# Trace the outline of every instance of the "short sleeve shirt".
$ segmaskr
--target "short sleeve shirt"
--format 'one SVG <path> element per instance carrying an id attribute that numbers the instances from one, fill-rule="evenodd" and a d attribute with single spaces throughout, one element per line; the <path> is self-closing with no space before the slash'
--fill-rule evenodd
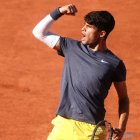
<path id="1" fill-rule="evenodd" d="M 60 44 L 61 48 L 58 52 L 58 54 L 64 57 L 64 65 L 62 77 L 61 82 L 61 89 L 60 100 L 57 112 L 56 114 L 64 117 L 89 123 L 94 124 L 98 123 L 99 121 L 104 119 L 106 110 L 105 111 L 104 104 L 104 100 L 108 94 L 108 92 L 112 83 L 112 82 L 116 82 L 125 81 L 126 77 L 126 69 L 124 64 L 122 60 L 120 59 L 115 55 L 108 49 L 103 51 L 92 51 L 91 49 L 88 45 L 84 45 L 79 41 L 68 38 L 65 38 L 61 37 L 60 40 Z"/>

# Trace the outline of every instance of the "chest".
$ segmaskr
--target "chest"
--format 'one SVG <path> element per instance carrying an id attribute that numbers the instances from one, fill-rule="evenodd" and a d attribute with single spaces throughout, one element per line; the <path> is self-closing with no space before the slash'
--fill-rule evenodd
<path id="1" fill-rule="evenodd" d="M 94 83 L 96 80 L 101 81 L 105 81 L 110 79 L 113 73 L 114 69 L 113 65 L 112 64 L 109 60 L 104 57 L 93 55 L 92 57 L 88 55 L 76 54 L 74 55 L 71 56 L 73 57 L 69 57 L 67 61 L 67 67 L 69 70 L 69 72 L 74 79 L 79 82 L 81 81 L 85 81 Z"/>

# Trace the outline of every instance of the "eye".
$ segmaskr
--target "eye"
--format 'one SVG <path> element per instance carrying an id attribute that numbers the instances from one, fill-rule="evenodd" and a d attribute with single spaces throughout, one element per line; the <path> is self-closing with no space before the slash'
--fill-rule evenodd
<path id="1" fill-rule="evenodd" d="M 87 24 L 87 27 L 92 28 L 93 28 L 93 25 L 91 25 Z"/>

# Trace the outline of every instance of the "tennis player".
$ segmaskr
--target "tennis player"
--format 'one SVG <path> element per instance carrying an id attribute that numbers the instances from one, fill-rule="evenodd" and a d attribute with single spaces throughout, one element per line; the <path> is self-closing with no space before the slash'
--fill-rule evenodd
<path id="1" fill-rule="evenodd" d="M 90 140 L 92 135 L 93 130 L 98 122 L 104 119 L 106 111 L 104 107 L 104 101 L 108 94 L 111 84 L 114 83 L 118 96 L 119 115 L 119 119 L 118 128 L 115 128 L 114 140 L 121 140 L 125 130 L 128 118 L 129 112 L 129 100 L 127 92 L 126 83 L 126 69 L 123 61 L 119 58 L 107 47 L 106 42 L 109 33 L 113 30 L 115 23 L 113 16 L 107 11 L 94 11 L 90 12 L 84 17 L 85 23 L 82 29 L 82 37 L 80 41 L 69 38 L 63 37 L 54 33 L 50 32 L 50 28 L 53 23 L 63 15 L 75 15 L 77 11 L 76 5 L 70 4 L 57 8 L 48 15 L 37 24 L 33 30 L 33 33 L 36 38 L 43 42 L 48 46 L 56 50 L 60 56 L 64 57 L 64 66 L 61 84 L 61 93 L 60 100 L 56 114 L 56 117 L 51 121 L 54 126 L 47 140 Z M 104 129 L 105 128 L 101 127 L 95 140 L 104 140 Z"/>

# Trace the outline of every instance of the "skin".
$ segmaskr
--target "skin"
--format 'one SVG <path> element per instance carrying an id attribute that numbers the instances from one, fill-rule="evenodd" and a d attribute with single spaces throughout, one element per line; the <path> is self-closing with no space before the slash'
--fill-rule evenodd
<path id="1" fill-rule="evenodd" d="M 89 45 L 90 47 L 93 51 L 99 51 L 107 49 L 106 43 L 104 39 L 103 38 L 106 33 L 104 32 L 106 31 L 100 31 L 93 25 L 91 25 L 87 23 L 85 23 L 85 24 L 81 30 L 82 30 L 82 35 L 81 42 L 85 45 Z"/>
<path id="2" fill-rule="evenodd" d="M 114 140 L 121 140 L 126 129 L 126 126 L 129 114 L 129 100 L 127 92 L 127 88 L 126 83 L 125 81 L 121 82 L 114 82 L 114 85 L 116 89 L 118 95 L 119 103 L 118 102 L 119 106 L 119 112 L 118 110 L 119 114 L 119 124 L 118 128 L 115 128 L 115 132 L 116 132 L 114 136 Z"/>
<path id="3" fill-rule="evenodd" d="M 128 98 L 126 82 L 124 81 L 120 82 L 114 82 L 114 85 L 118 95 L 118 104 L 119 108 L 118 109 L 119 117 L 119 121 L 118 128 L 115 128 L 115 133 L 113 137 L 113 140 L 121 140 L 126 129 L 126 126 L 129 114 L 129 98 Z M 106 33 L 105 31 L 99 31 L 94 25 L 90 25 L 87 23 L 85 23 L 81 30 L 82 35 L 81 42 L 86 45 L 89 45 L 92 50 L 95 51 L 101 51 L 107 49 L 106 43 L 106 39 L 104 39 L 104 37 Z M 77 9 L 75 5 L 71 4 L 63 6 L 60 9 L 59 7 L 60 12 L 66 15 L 75 15 L 78 10 Z M 54 48 L 55 50 L 59 50 L 60 48 L 60 42 L 59 40 Z"/>

